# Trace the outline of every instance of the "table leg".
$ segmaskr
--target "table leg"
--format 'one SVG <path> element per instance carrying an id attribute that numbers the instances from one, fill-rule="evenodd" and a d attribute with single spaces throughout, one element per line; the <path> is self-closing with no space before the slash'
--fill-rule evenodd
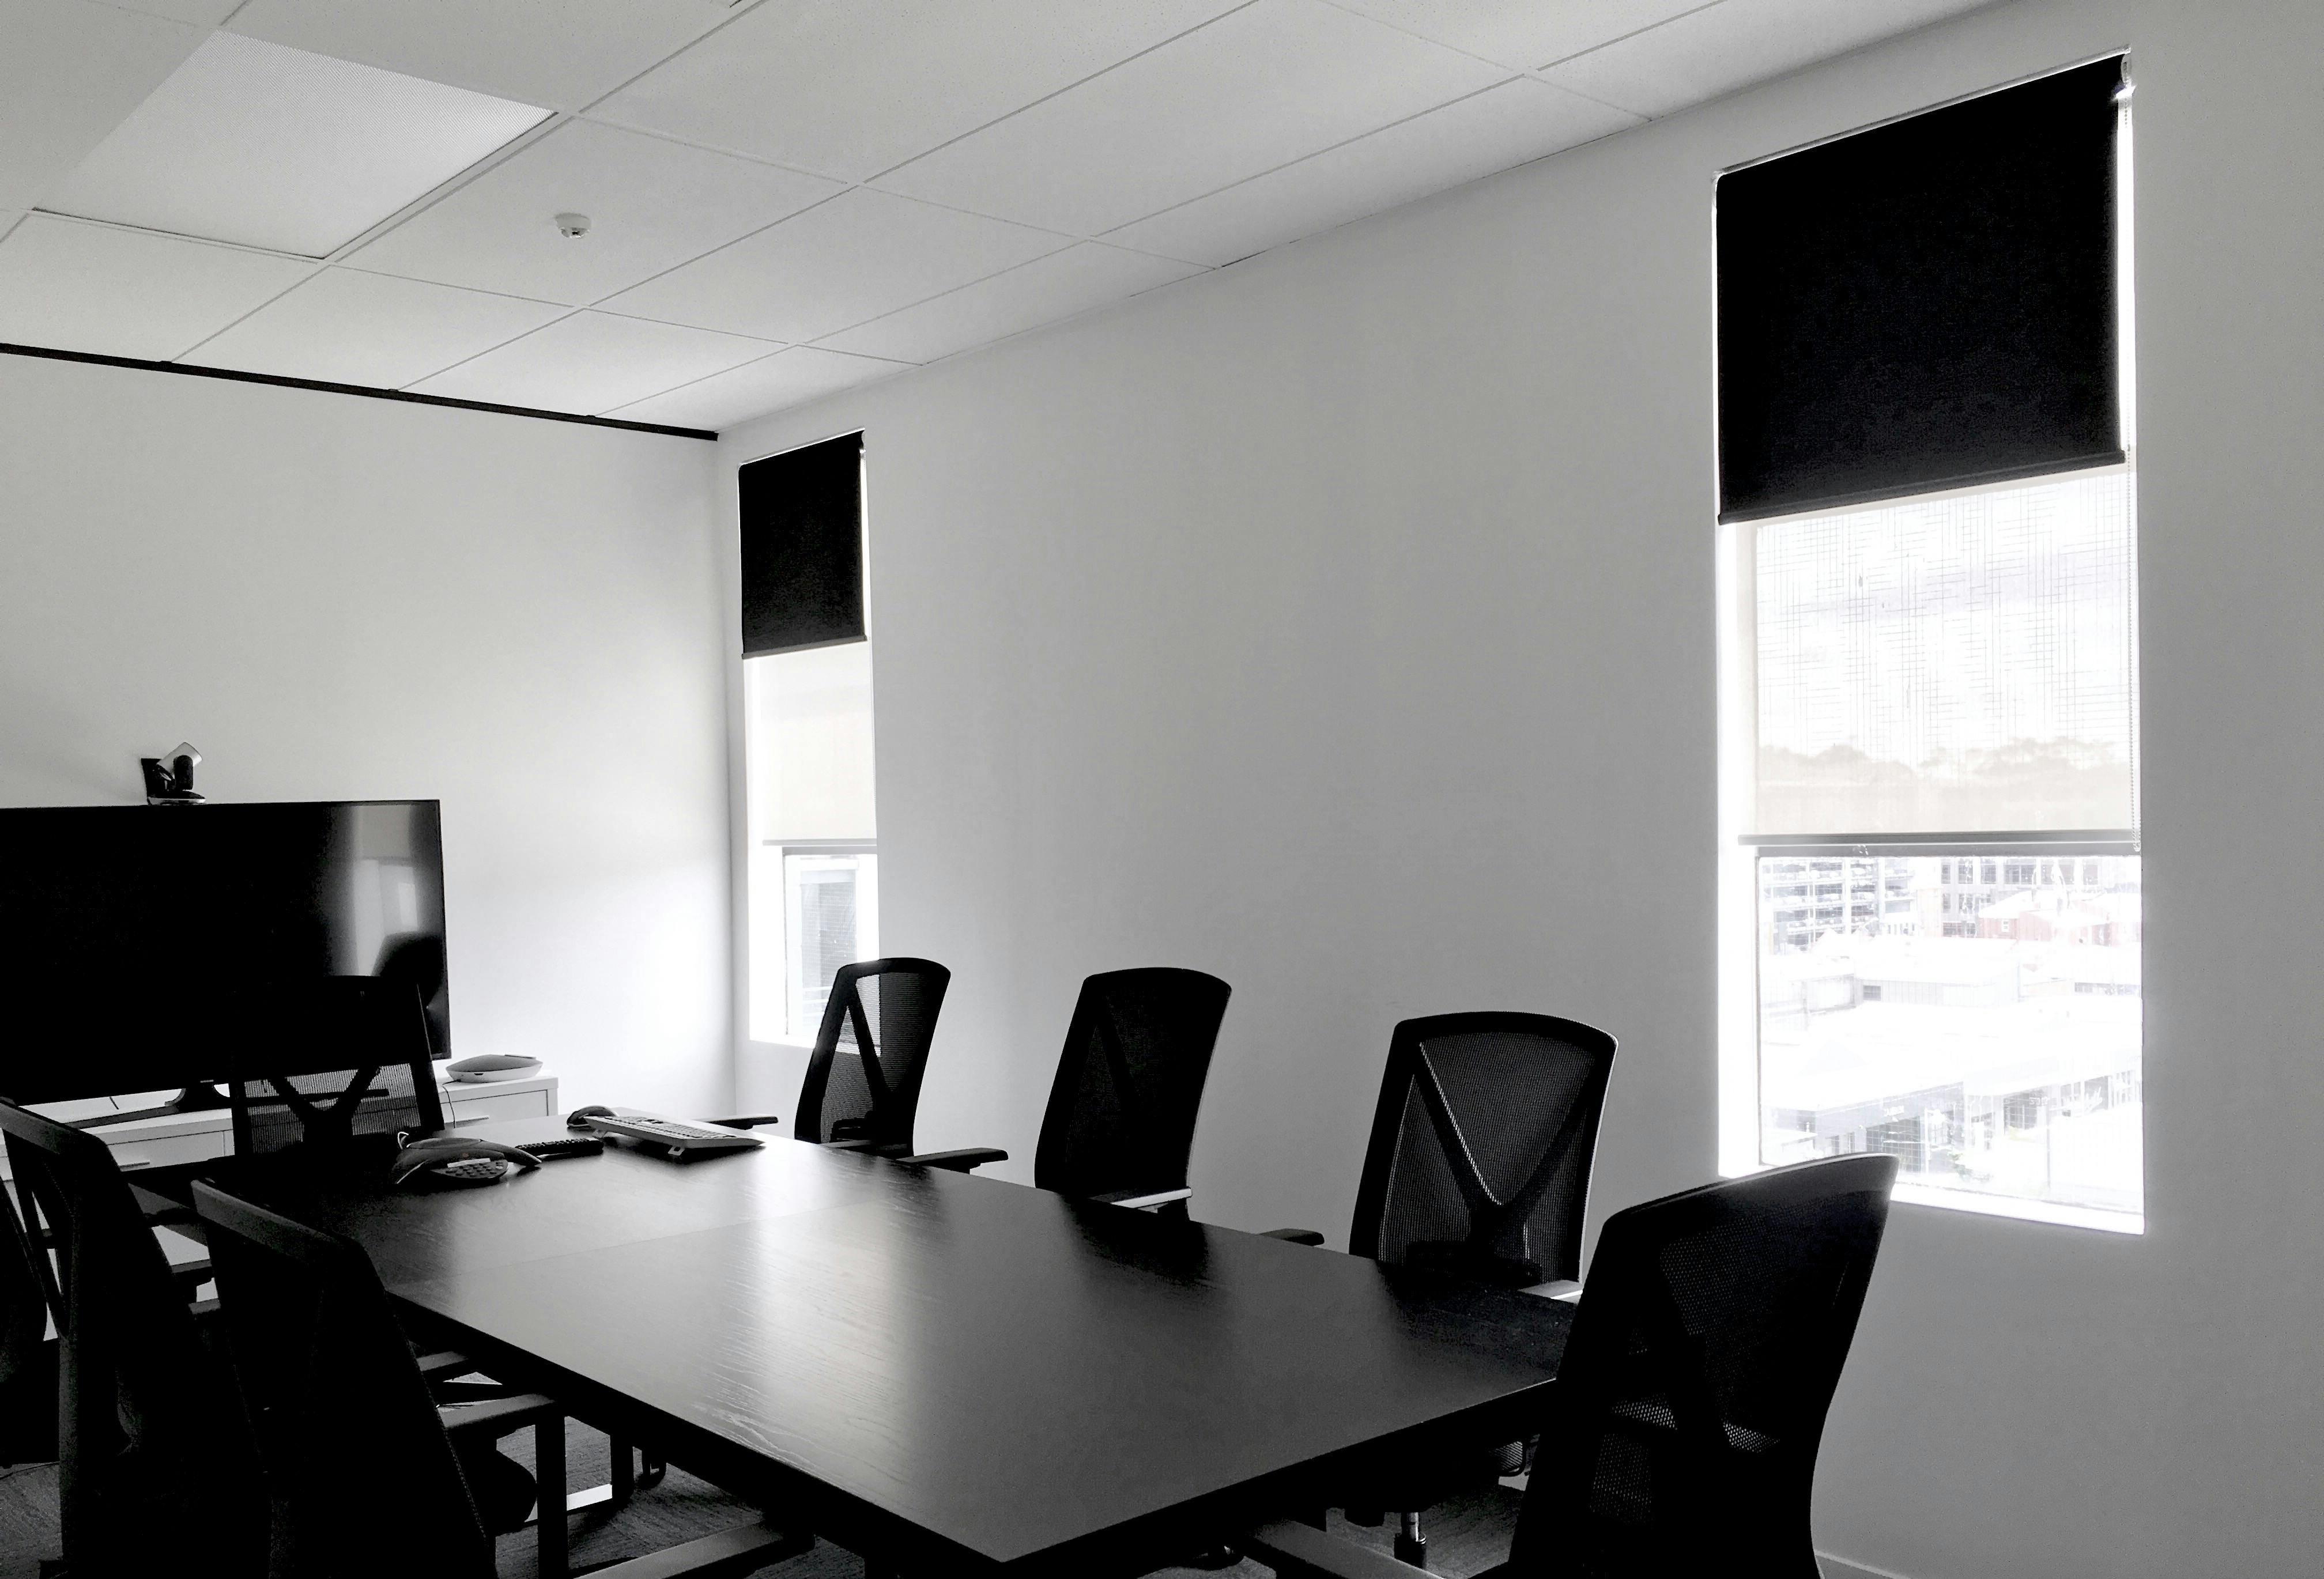
<path id="1" fill-rule="evenodd" d="M 636 1491 L 636 1469 L 634 1450 L 625 1439 L 616 1437 L 610 1439 L 612 1506 L 618 1509 L 627 1505 Z"/>
<path id="2" fill-rule="evenodd" d="M 568 1572 L 566 1444 L 564 1418 L 552 1410 L 541 1415 L 534 1426 L 537 1491 L 538 1565 L 542 1579 L 565 1579 Z"/>

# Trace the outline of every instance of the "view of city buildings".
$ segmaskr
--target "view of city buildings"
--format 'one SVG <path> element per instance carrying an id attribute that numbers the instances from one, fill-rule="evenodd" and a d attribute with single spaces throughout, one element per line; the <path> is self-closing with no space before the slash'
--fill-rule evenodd
<path id="1" fill-rule="evenodd" d="M 1909 1180 L 1925 1184 L 2135 1215 L 2141 1202 L 2141 862 L 2135 854 L 2058 854 L 2058 847 L 2019 845 L 1936 856 L 1762 855 L 1758 861 L 1760 1053 L 1763 1161 L 1774 1163 L 1865 1150 L 1897 1155 Z"/>
<path id="2" fill-rule="evenodd" d="M 2137 829 L 2136 567 L 2134 479 L 2125 467 L 1757 522 L 1748 552 L 1752 770 L 1742 832 L 1756 852 L 1759 1135 L 1766 1162 L 1869 1150 L 1896 1155 L 1910 1184 L 2135 1216 L 2141 1214 L 2141 883 Z"/>

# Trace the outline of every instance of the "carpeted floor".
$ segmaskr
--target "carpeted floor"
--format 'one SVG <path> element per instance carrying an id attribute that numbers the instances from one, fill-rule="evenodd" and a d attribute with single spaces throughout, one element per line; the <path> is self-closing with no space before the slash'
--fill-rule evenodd
<path id="1" fill-rule="evenodd" d="M 619 1514 L 594 1511 L 574 1516 L 571 1525 L 571 1554 L 575 1567 L 613 1562 L 685 1541 L 754 1518 L 756 1511 L 706 1483 L 673 1468 L 659 1486 L 640 1494 Z M 1452 1579 L 1464 1579 L 1505 1560 L 1519 1494 L 1514 1490 L 1499 1490 L 1433 1510 L 1426 1522 L 1431 1570 Z M 58 1555 L 55 1466 L 33 1465 L 0 1473 L 0 1579 L 36 1579 L 40 1559 Z M 779 1579 L 858 1579 L 864 1567 L 853 1555 L 824 1542 L 814 1550 L 763 1572 Z M 568 1475 L 575 1487 L 604 1483 L 609 1472 L 606 1442 L 601 1435 L 576 1424 L 568 1431 Z M 498 1567 L 504 1579 L 537 1579 L 535 1537 L 529 1531 L 501 1539 Z M 1225 1570 L 1162 1569 L 1167 1579 L 1263 1579 L 1269 1571 L 1253 1562 Z M 1386 1549 L 1393 1530 L 1350 1527 L 1334 1512 L 1330 1519 L 1333 1533 Z M 503 1444 L 511 1456 L 530 1464 L 530 1437 L 525 1433 Z"/>

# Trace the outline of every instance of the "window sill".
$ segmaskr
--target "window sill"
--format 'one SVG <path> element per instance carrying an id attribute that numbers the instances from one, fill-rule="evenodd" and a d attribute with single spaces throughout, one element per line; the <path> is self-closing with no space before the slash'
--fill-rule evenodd
<path id="1" fill-rule="evenodd" d="M 2146 1227 L 2143 1213 L 2122 1212 L 1899 1182 L 1891 1198 L 1905 1205 L 2135 1236 L 2143 1235 Z M 1743 1177 L 1767 1170 L 1755 1167 L 1743 1169 L 1721 1168 L 1723 1177 Z"/>
<path id="2" fill-rule="evenodd" d="M 2143 1213 L 2129 1213 L 1904 1183 L 1897 1185 L 1893 1198 L 1906 1204 L 2135 1236 L 2144 1235 L 2145 1224 Z"/>

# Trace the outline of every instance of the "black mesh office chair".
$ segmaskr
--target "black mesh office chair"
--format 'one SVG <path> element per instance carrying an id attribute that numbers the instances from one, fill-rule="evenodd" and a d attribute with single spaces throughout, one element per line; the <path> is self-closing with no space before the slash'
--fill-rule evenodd
<path id="1" fill-rule="evenodd" d="M 1188 1196 L 1187 1165 L 1202 1092 L 1230 993 L 1228 983 L 1196 970 L 1146 967 L 1091 976 L 1083 984 L 1042 1125 L 1035 1161 L 1035 1186 L 1069 1196 L 1184 1215 Z M 989 1147 L 911 1156 L 908 1161 L 964 1171 L 1007 1157 Z"/>
<path id="2" fill-rule="evenodd" d="M 1611 1034 L 1575 1021 L 1533 1014 L 1481 1010 L 1405 1021 L 1394 1030 L 1349 1235 L 1351 1253 L 1510 1288 L 1555 1294 L 1577 1287 L 1589 1181 L 1616 1045 Z M 1359 1491 L 1351 1516 L 1373 1523 L 1381 1502 L 1404 1510 L 1397 1552 L 1407 1563 L 1424 1561 L 1425 1545 L 1418 1510 L 1465 1487 L 1523 1471 L 1526 1445 L 1516 1442 L 1467 1463 L 1438 1460 L 1370 1496 Z M 1321 1245 L 1324 1236 L 1310 1230 L 1276 1230 L 1270 1236 Z"/>
<path id="3" fill-rule="evenodd" d="M 281 1579 L 401 1579 L 418 1569 L 458 1579 L 485 1579 L 494 1572 L 493 1530 L 462 1437 L 503 1431 L 512 1418 L 528 1418 L 561 1457 L 561 1419 L 552 1400 L 537 1395 L 493 1400 L 463 1411 L 445 1410 L 432 1399 L 367 1255 L 353 1242 L 307 1227 L 205 1184 L 195 1186 L 196 1208 L 208 1230 L 236 1378 L 257 1433 L 272 1504 L 272 1561 L 266 1572 Z M 596 1572 L 611 1579 L 733 1579 L 806 1550 L 812 1542 L 761 1524 L 738 1528 Z M 562 1548 L 543 1559 L 562 1568 Z"/>
<path id="4" fill-rule="evenodd" d="M 317 1152 L 351 1151 L 374 1152 L 383 1167 L 397 1134 L 432 1134 L 444 1129 L 442 1105 L 431 1059 L 431 1033 L 417 987 L 401 977 L 329 977 L 310 984 L 286 985 L 256 1001 L 243 1029 L 234 1077 L 228 1083 L 235 1153 L 243 1157 L 275 1152 L 300 1143 Z"/>
<path id="5" fill-rule="evenodd" d="M 1817 1452 L 1882 1240 L 1897 1162 L 1892 1156 L 1858 1155 L 1817 1161 L 1701 1188 L 1619 1212 L 1607 1221 L 1548 1406 L 1508 1563 L 1489 1571 L 1494 1578 L 1740 1574 L 1815 1579 L 1810 1508 Z M 1328 1538 L 1308 1525 L 1278 1522 L 1238 1543 L 1286 1579 L 1411 1579 L 1416 1569 Z"/>
<path id="6" fill-rule="evenodd" d="M 1359 1190 L 1349 1243 L 1351 1253 L 1518 1288 L 1579 1279 L 1583 1220 L 1596 1142 L 1617 1045 L 1612 1035 L 1589 1025 L 1547 1015 L 1475 1011 L 1407 1021 L 1396 1027 Z"/>
<path id="7" fill-rule="evenodd" d="M 915 1119 L 933 1034 L 952 973 L 933 960 L 898 956 L 846 965 L 836 971 L 800 1090 L 795 1129 L 798 1139 L 897 1159 L 910 1153 Z M 772 1115 L 717 1117 L 708 1122 L 742 1130 L 779 1122 Z"/>
<path id="8" fill-rule="evenodd" d="M 225 1369 L 188 1299 L 188 1278 L 207 1275 L 208 1268 L 173 1270 L 106 1144 L 98 1138 L 0 1101 L 0 1127 L 24 1210 L 24 1235 L 53 1254 L 32 1256 L 31 1271 L 59 1334 L 60 1387 L 56 1403 L 60 1467 L 60 1520 L 65 1566 L 75 1573 L 253 1572 L 263 1564 L 263 1526 L 254 1464 Z"/>

